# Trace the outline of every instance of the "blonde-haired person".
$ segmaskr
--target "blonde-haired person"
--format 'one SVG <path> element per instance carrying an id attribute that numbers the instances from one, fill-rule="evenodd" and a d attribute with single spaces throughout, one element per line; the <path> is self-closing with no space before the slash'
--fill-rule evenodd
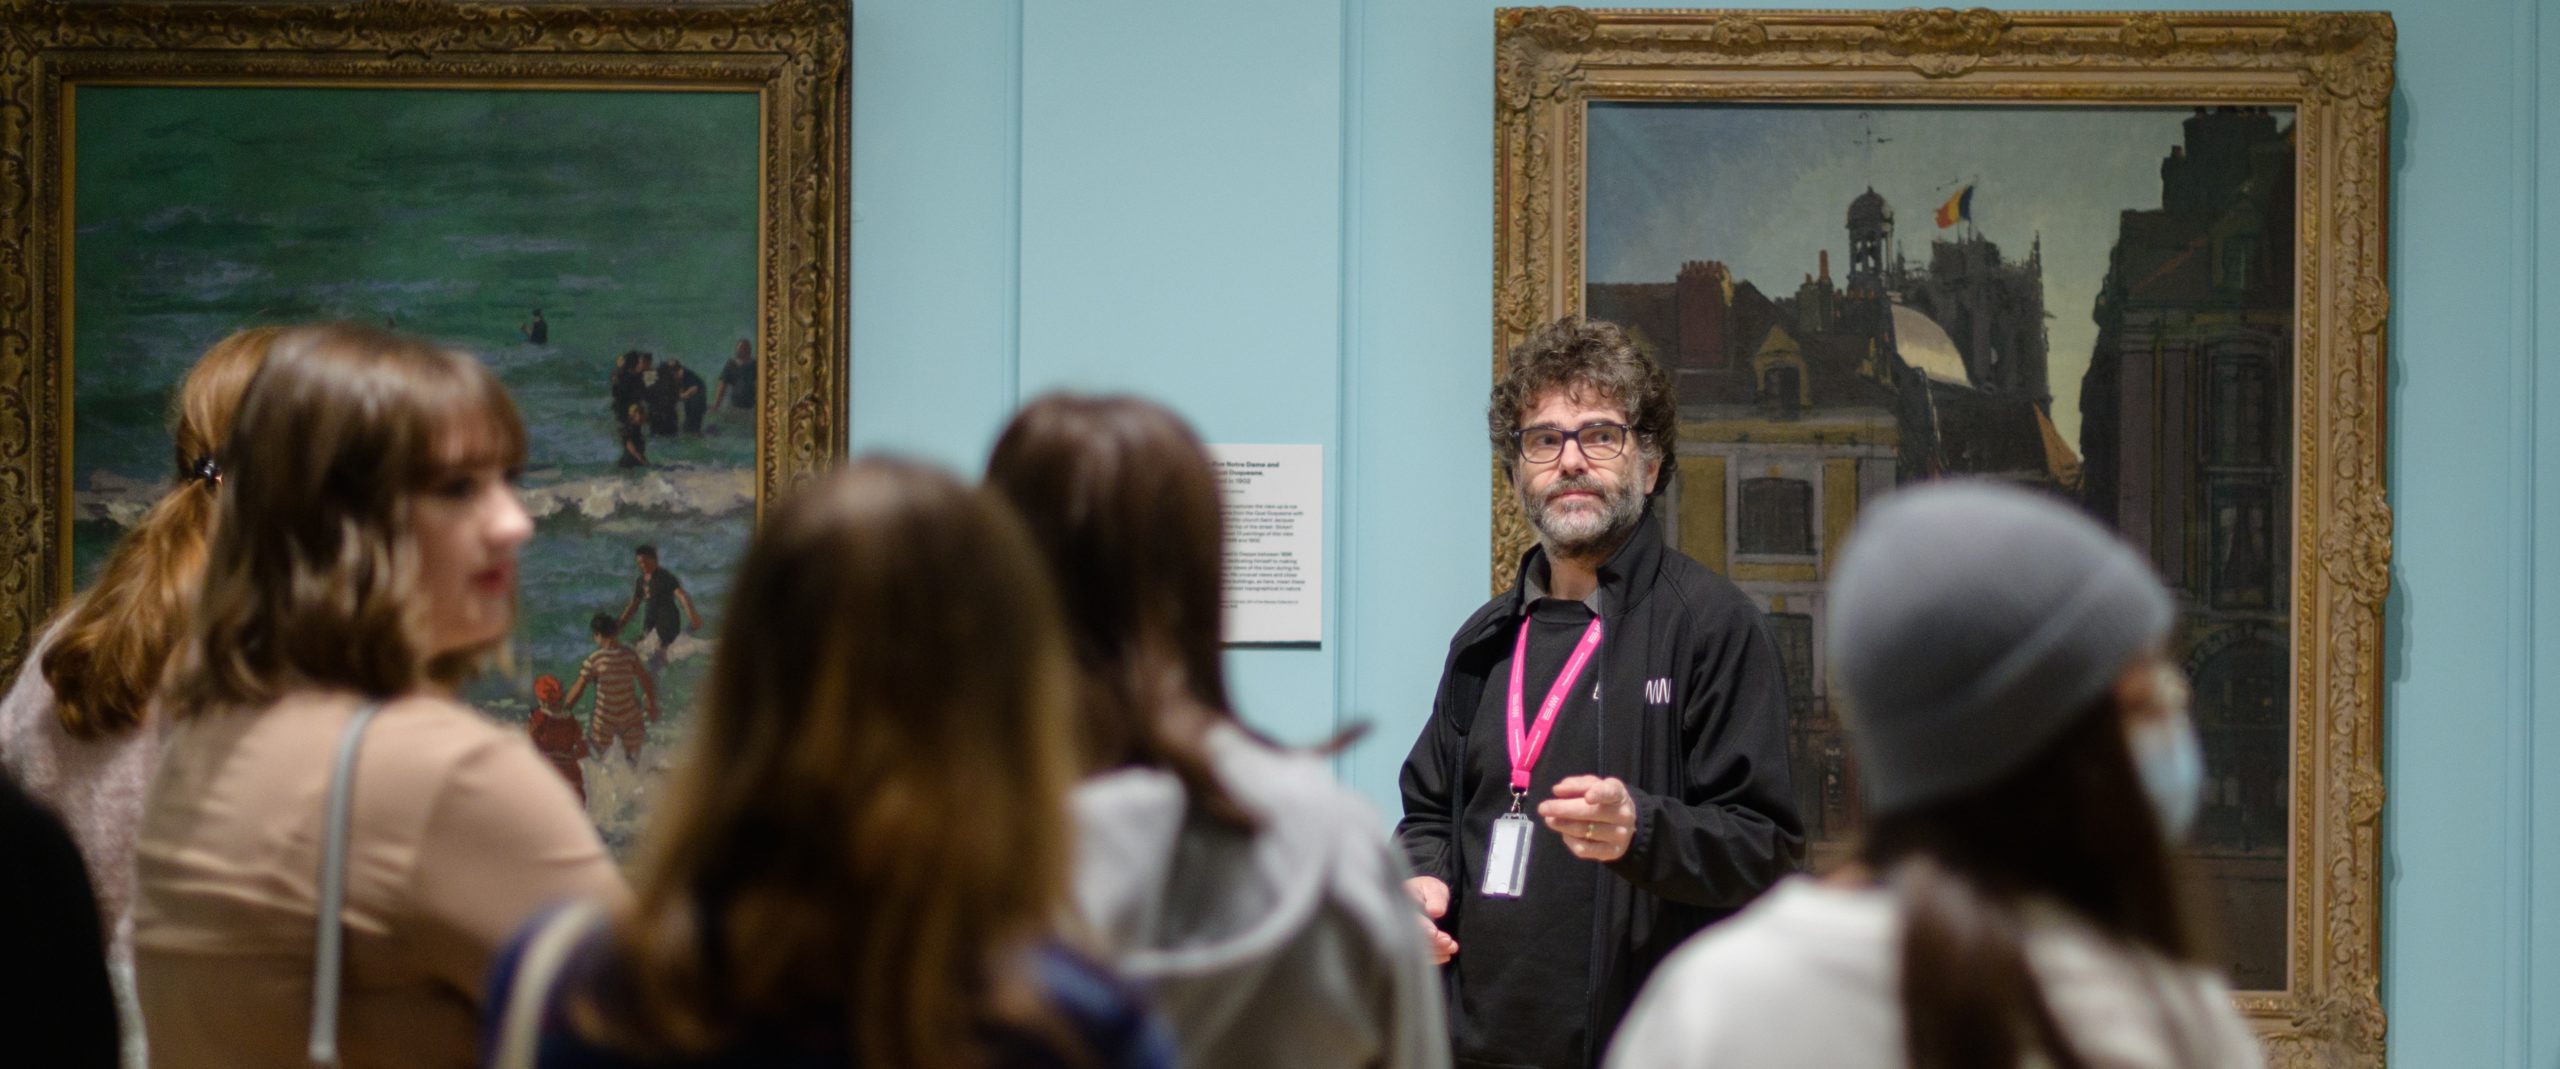
<path id="1" fill-rule="evenodd" d="M 2202 762 L 2182 680 L 2161 654 L 2175 618 L 2171 600 L 2144 560 L 2067 503 L 2000 483 L 1956 481 L 1901 491 L 1870 510 L 1849 537 L 1830 588 L 1829 663 L 1841 685 L 1868 801 L 1856 864 L 1824 879 L 1789 878 L 1740 915 L 1694 938 L 1656 971 L 1611 1048 L 1608 1069 L 1702 1069 L 1726 1066 L 1840 1069 L 2244 1069 L 2262 1064 L 2262 1052 L 2231 1004 L 2226 983 L 2204 960 L 2174 885 L 2172 852 L 2200 805 Z"/>
<path id="2" fill-rule="evenodd" d="M 490 975 L 497 1067 L 586 1067 L 798 1065 L 906 1069 L 1031 1066 L 1148 1069 L 1166 1064 L 1161 1044 L 1132 993 L 1050 942 L 1049 927 L 1064 898 L 1069 846 L 1064 797 L 1071 777 L 1068 670 L 1049 584 L 1017 523 L 996 500 L 919 464 L 867 459 L 798 492 L 767 516 L 736 576 L 692 749 L 654 826 L 634 908 L 560 911 L 529 929 Z"/>
<path id="3" fill-rule="evenodd" d="M 331 920 L 345 935 L 339 1046 L 353 1066 L 464 1066 L 475 1061 L 481 978 L 502 941 L 545 903 L 568 896 L 618 894 L 622 883 L 570 789 L 518 731 L 504 730 L 455 700 L 453 692 L 505 640 L 514 619 L 516 554 L 532 530 L 512 483 L 526 440 L 512 400 L 476 358 L 411 337 L 351 324 L 297 328 L 276 337 L 222 449 L 224 476 L 198 607 L 161 705 L 172 723 L 138 836 L 134 940 L 138 989 L 155 1067 L 301 1065 L 312 1037 L 322 846 L 334 757 L 361 709 L 380 710 L 355 748 L 342 909 Z"/>
<path id="4" fill-rule="evenodd" d="M 96 897 L 120 1014 L 127 1064 L 143 1063 L 140 1023 L 133 1003 L 129 917 L 135 828 L 158 749 L 160 727 L 151 703 L 172 652 L 189 625 L 213 519 L 221 467 L 216 450 L 227 435 L 243 390 L 262 363 L 278 328 L 253 326 L 220 339 L 197 359 L 173 394 L 167 423 L 173 447 L 173 481 L 111 552 L 92 587 L 72 600 L 37 641 L 0 706 L 0 769 L 60 816 L 78 847 Z"/>
<path id="5" fill-rule="evenodd" d="M 1000 435 L 986 481 L 1018 509 L 1059 583 L 1080 672 L 1080 735 L 1088 780 L 1077 792 L 1076 906 L 1107 960 L 1145 986 L 1166 1016 L 1187 1064 L 1233 1069 L 1437 1069 L 1450 1061 L 1440 985 L 1401 882 L 1409 875 L 1373 809 L 1335 783 L 1322 757 L 1275 748 L 1242 725 L 1229 700 L 1222 664 L 1223 504 L 1216 469 L 1195 432 L 1173 412 L 1143 399 L 1053 394 L 1030 402 Z"/>

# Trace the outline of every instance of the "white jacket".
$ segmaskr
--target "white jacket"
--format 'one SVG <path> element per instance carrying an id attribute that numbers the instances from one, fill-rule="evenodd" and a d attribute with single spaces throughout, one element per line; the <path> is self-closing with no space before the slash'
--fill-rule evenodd
<path id="1" fill-rule="evenodd" d="M 1898 1069 L 1907 1065 L 1899 989 L 1902 928 L 1894 895 L 1886 889 L 1835 885 L 1797 876 L 1781 884 L 1745 912 L 1686 943 L 1656 971 L 1615 1038 L 1606 1069 L 1700 1069 L 1704 1067 Z M 2056 907 L 2035 911 L 2028 920 L 2027 956 L 2052 1010 L 2077 1052 L 2094 1069 L 2256 1069 L 2264 1064 L 2262 1048 L 2232 1005 L 2226 983 L 2206 971 L 2176 966 L 2110 939 Z"/>

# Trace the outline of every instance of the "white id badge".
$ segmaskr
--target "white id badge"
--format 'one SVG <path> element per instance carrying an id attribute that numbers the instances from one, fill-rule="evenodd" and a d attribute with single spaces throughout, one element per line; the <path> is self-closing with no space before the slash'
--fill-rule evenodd
<path id="1" fill-rule="evenodd" d="M 1490 897 L 1518 898 L 1522 895 L 1530 843 L 1532 822 L 1522 814 L 1516 812 L 1503 815 L 1493 822 L 1489 845 L 1486 855 L 1486 871 L 1481 893 Z"/>

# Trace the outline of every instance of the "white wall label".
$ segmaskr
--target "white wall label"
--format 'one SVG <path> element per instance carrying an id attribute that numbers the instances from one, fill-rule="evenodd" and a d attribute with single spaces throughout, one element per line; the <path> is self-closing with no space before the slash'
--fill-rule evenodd
<path id="1" fill-rule="evenodd" d="M 1318 643 L 1322 640 L 1323 524 L 1323 461 L 1321 445 L 1212 445 L 1210 449 L 1224 491 L 1226 512 L 1225 638 L 1230 643 Z"/>

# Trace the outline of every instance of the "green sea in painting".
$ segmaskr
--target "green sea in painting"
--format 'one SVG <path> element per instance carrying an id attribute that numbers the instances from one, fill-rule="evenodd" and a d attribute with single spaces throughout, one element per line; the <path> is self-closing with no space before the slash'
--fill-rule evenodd
<path id="1" fill-rule="evenodd" d="M 532 438 L 525 490 L 538 527 L 523 563 L 522 617 L 513 669 L 474 685 L 469 697 L 495 716 L 522 720 L 535 673 L 574 680 L 592 612 L 620 610 L 634 585 L 633 546 L 654 542 L 702 612 L 706 630 L 679 643 L 659 688 L 667 716 L 655 727 L 639 773 L 591 761 L 590 808 L 617 851 L 626 849 L 684 726 L 753 516 L 753 408 L 715 409 L 701 434 L 652 438 L 649 470 L 620 470 L 606 387 L 616 355 L 634 348 L 681 360 L 716 390 L 719 370 L 741 340 L 756 337 L 758 102 L 752 94 L 707 92 L 132 87 L 78 89 L 74 138 L 73 445 L 75 580 L 84 587 L 118 535 L 171 472 L 163 419 L 172 386 L 206 345 L 242 325 L 342 318 L 395 325 L 481 355 L 512 391 Z M 548 344 L 531 344 L 520 330 L 538 307 L 548 325 Z"/>

